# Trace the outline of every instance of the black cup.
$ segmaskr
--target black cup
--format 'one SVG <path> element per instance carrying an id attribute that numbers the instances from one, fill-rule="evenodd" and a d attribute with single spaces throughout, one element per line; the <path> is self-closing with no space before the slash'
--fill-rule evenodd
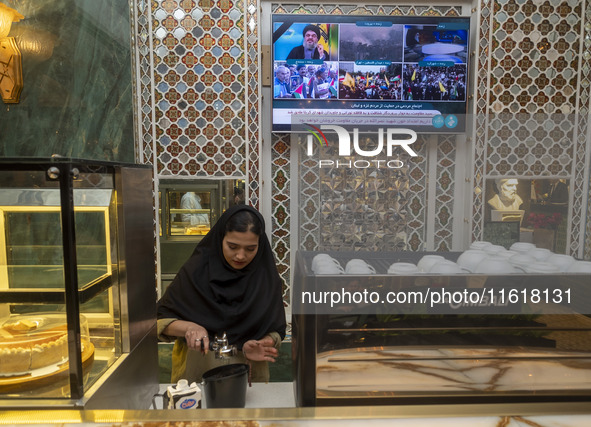
<path id="1" fill-rule="evenodd" d="M 202 379 L 202 389 L 207 408 L 245 408 L 246 387 L 247 389 L 249 366 L 246 364 L 231 364 L 229 365 L 219 366 L 204 373 Z"/>

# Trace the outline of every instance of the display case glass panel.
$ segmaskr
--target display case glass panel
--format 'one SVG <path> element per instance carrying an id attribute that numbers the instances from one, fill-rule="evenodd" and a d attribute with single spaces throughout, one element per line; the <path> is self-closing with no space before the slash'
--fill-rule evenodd
<path id="1" fill-rule="evenodd" d="M 160 240 L 162 292 L 189 256 L 197 244 L 209 231 L 212 225 L 218 220 L 222 213 L 232 205 L 244 203 L 244 180 L 223 179 L 225 180 L 161 180 L 159 189 L 160 211 Z"/>
<path id="2" fill-rule="evenodd" d="M 591 279 L 591 263 L 573 259 L 560 272 L 558 268 L 543 273 L 528 266 L 524 271 L 507 272 L 496 265 L 496 271 L 441 270 L 443 265 L 468 265 L 475 252 L 317 252 L 299 251 L 297 255 L 292 304 L 293 352 L 296 399 L 299 406 L 501 402 L 571 401 L 588 400 L 591 395 L 591 295 L 588 284 Z M 549 268 L 557 259 L 564 261 L 567 256 L 559 254 L 543 265 Z"/>
<path id="3" fill-rule="evenodd" d="M 65 262 L 63 218 L 65 213 L 58 172 L 56 179 L 32 166 L 31 170 L 4 170 L 0 172 L 0 364 L 0 398 L 45 398 L 78 399 L 80 390 L 73 390 L 70 381 L 70 363 L 79 363 L 83 373 L 82 390 L 86 390 L 96 382 L 122 354 L 122 321 L 119 307 L 118 262 L 117 194 L 113 169 L 103 168 L 97 171 L 80 167 L 71 182 L 74 233 L 72 233 L 75 257 L 68 260 L 75 263 L 73 283 L 78 291 L 76 297 L 78 309 L 77 322 L 68 318 L 68 289 L 69 271 Z M 72 350 L 79 352 L 79 357 L 72 357 Z M 19 366 L 15 365 L 15 355 L 19 355 Z M 75 331 L 79 338 L 70 335 Z"/>
<path id="4" fill-rule="evenodd" d="M 565 179 L 556 179 L 545 178 L 527 179 L 511 177 L 491 179 L 486 180 L 485 195 L 486 205 L 484 214 L 486 219 L 483 228 L 483 237 L 486 242 L 490 236 L 494 239 L 495 230 L 500 227 L 494 223 L 501 222 L 512 222 L 519 227 L 518 241 L 532 243 L 539 248 L 545 248 L 555 253 L 566 254 L 568 249 L 567 241 L 568 229 L 568 211 L 571 183 Z"/>
<path id="5" fill-rule="evenodd" d="M 208 232 L 211 226 L 213 213 L 211 195 L 215 190 L 195 192 L 196 191 L 181 191 L 172 189 L 166 192 L 168 210 L 170 217 L 170 225 L 168 228 L 169 236 L 204 235 Z"/>

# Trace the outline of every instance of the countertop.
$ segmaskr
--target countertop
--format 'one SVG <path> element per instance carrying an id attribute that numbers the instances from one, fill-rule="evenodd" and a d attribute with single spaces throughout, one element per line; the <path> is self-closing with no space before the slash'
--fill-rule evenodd
<path id="1" fill-rule="evenodd" d="M 248 425 L 263 427 L 355 427 L 362 425 L 369 427 L 496 427 L 500 426 L 513 427 L 525 426 L 548 427 L 591 427 L 591 408 L 588 402 L 573 403 L 563 402 L 559 413 L 553 413 L 551 405 L 544 404 L 424 405 L 318 407 L 314 408 L 294 408 L 293 382 L 285 383 L 253 383 L 246 393 L 246 408 L 239 409 L 155 410 L 22 410 L 0 412 L 0 424 L 37 426 L 42 427 L 55 424 L 65 427 L 161 427 L 189 426 L 196 427 L 210 427 L 215 424 L 230 427 L 241 427 Z M 160 393 L 165 392 L 168 384 L 160 384 Z M 157 408 L 161 407 L 162 401 L 157 398 Z"/>

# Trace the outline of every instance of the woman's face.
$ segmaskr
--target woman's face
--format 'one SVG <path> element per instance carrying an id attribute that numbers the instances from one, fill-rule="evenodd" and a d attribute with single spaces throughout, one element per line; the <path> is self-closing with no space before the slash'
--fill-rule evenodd
<path id="1" fill-rule="evenodd" d="M 242 232 L 232 231 L 226 233 L 222 242 L 223 255 L 228 264 L 233 268 L 239 270 L 245 268 L 254 258 L 258 252 L 259 240 L 259 236 L 250 231 Z"/>

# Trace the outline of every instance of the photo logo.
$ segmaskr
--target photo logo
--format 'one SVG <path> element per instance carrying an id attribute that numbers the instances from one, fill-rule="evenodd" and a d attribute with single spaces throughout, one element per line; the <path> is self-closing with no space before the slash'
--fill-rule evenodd
<path id="1" fill-rule="evenodd" d="M 305 125 L 309 126 L 314 130 L 308 130 L 312 135 L 307 135 L 309 136 L 308 137 L 307 144 L 308 144 L 307 151 L 308 155 L 311 155 L 312 151 L 312 142 L 313 144 L 312 136 L 313 135 L 318 140 L 321 146 L 323 141 L 325 146 L 328 147 L 328 142 L 323 132 L 318 128 L 312 125 L 308 124 Z"/>
<path id="2" fill-rule="evenodd" d="M 305 124 L 314 130 L 308 130 L 306 153 L 309 157 L 313 155 L 314 136 L 319 144 L 328 147 L 328 141 L 323 131 L 334 131 L 338 137 L 338 156 L 351 156 L 353 153 L 363 157 L 374 157 L 380 155 L 383 151 L 385 146 L 387 157 L 392 157 L 394 153 L 395 148 L 400 148 L 406 152 L 409 156 L 414 157 L 419 155 L 410 147 L 417 140 L 417 136 L 416 132 L 410 129 L 398 128 L 378 129 L 378 144 L 374 149 L 366 150 L 360 146 L 359 139 L 359 130 L 354 127 L 352 139 L 349 132 L 344 127 L 333 125 L 321 125 L 320 128 L 307 124 Z M 367 168 L 373 165 L 379 167 L 383 165 L 390 168 L 400 168 L 405 165 L 400 159 L 384 160 L 371 160 L 364 159 L 360 160 L 344 162 L 330 160 L 319 160 L 320 167 L 335 167 L 346 166 L 358 168 Z"/>

